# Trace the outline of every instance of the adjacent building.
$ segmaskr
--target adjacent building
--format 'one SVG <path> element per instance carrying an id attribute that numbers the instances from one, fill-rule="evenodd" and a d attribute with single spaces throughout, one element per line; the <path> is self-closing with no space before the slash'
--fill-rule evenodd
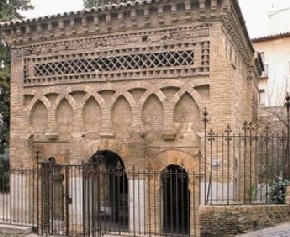
<path id="1" fill-rule="evenodd" d="M 283 106 L 285 98 L 286 92 L 289 91 L 290 62 L 290 33 L 286 32 L 287 33 L 276 34 L 268 36 L 253 39 L 252 41 L 256 51 L 260 52 L 264 62 L 265 66 L 265 70 L 263 74 L 259 84 L 260 92 L 260 104 L 267 106 Z"/>

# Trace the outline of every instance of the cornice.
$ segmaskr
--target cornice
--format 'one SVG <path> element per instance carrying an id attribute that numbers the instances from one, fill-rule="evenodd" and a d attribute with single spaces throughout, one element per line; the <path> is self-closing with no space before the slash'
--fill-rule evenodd
<path id="1" fill-rule="evenodd" d="M 115 33 L 133 30 L 153 28 L 159 28 L 194 22 L 208 22 L 217 20 L 228 7 L 225 3 L 229 0 L 144 0 L 117 4 L 112 4 L 95 8 L 88 10 L 65 13 L 60 15 L 30 19 L 19 22 L 2 23 L 0 29 L 7 43 L 14 46 L 30 43 L 38 42 L 60 38 L 64 38 L 90 34 L 94 34 L 101 35 L 115 32 Z"/>
<path id="2" fill-rule="evenodd" d="M 248 35 L 243 18 L 241 14 L 240 8 L 236 8 L 238 7 L 236 0 L 231 0 L 229 0 L 228 4 L 227 10 L 226 8 L 227 13 L 224 13 L 221 19 L 222 24 L 229 36 L 233 42 L 233 43 L 242 56 L 244 60 L 244 62 L 252 62 L 253 58 L 254 50 L 252 43 Z M 231 1 L 232 1 L 232 4 L 229 3 Z"/>

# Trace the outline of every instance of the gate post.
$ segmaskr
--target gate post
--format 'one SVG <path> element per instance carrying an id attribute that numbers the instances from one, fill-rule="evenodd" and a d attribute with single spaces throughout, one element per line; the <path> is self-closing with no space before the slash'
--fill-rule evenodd
<path id="1" fill-rule="evenodd" d="M 129 232 L 134 234 L 137 233 L 145 233 L 145 227 L 147 223 L 146 224 L 145 217 L 146 213 L 145 212 L 145 197 L 147 189 L 146 179 L 144 174 L 141 174 L 133 169 L 132 174 L 128 173 L 128 189 L 129 219 Z"/>

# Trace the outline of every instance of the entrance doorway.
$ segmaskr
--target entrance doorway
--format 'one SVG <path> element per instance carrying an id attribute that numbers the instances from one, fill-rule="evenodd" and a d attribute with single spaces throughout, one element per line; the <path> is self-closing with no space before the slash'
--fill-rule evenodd
<path id="1" fill-rule="evenodd" d="M 94 179 L 90 188 L 92 193 L 94 193 L 92 202 L 94 202 L 93 206 L 95 206 L 96 227 L 101 228 L 106 231 L 128 231 L 128 181 L 126 172 L 124 164 L 121 157 L 115 153 L 111 151 L 107 150 L 102 150 L 94 154 L 90 159 L 89 163 L 93 165 L 95 170 Z"/>
<path id="2" fill-rule="evenodd" d="M 163 171 L 161 176 L 163 191 L 163 229 L 164 233 L 177 234 L 189 234 L 190 224 L 189 225 L 190 215 L 190 193 L 188 187 L 188 183 L 189 179 L 185 169 L 178 165 L 168 165 Z"/>

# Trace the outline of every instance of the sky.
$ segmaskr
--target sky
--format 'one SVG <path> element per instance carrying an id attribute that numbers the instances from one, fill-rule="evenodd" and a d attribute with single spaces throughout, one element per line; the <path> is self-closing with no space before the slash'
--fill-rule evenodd
<path id="1" fill-rule="evenodd" d="M 254 38 L 268 35 L 269 30 L 268 21 L 268 12 L 276 9 L 280 9 L 284 7 L 290 7 L 290 0 L 238 0 L 247 26 L 250 37 Z M 55 15 L 56 14 L 65 12 L 83 10 L 83 0 L 31 0 L 32 4 L 36 9 L 29 11 L 21 13 L 28 18 L 33 18 L 41 16 Z"/>

